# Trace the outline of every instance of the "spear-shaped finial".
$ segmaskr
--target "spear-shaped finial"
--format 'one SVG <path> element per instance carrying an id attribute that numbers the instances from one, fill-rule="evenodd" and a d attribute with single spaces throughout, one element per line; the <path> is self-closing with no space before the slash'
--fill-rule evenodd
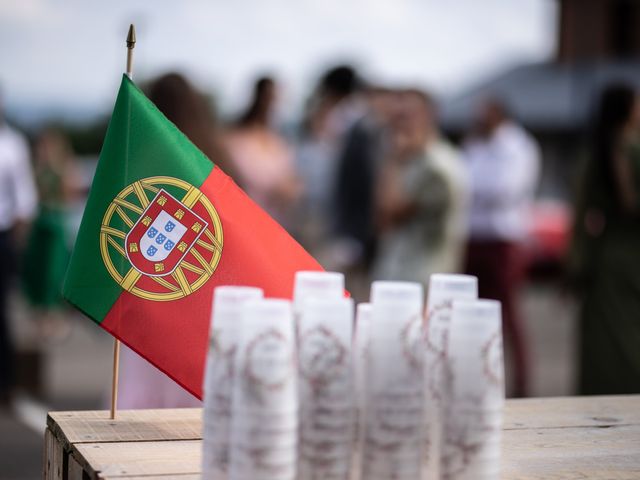
<path id="1" fill-rule="evenodd" d="M 135 47 L 136 39 L 135 31 L 135 27 L 134 24 L 130 24 L 130 26 L 128 32 L 126 43 L 127 43 L 127 48 L 132 49 Z"/>
<path id="2" fill-rule="evenodd" d="M 135 47 L 136 39 L 135 30 L 135 26 L 131 23 L 128 32 L 126 41 L 127 49 L 127 55 L 126 74 L 131 80 L 132 78 L 133 51 Z"/>

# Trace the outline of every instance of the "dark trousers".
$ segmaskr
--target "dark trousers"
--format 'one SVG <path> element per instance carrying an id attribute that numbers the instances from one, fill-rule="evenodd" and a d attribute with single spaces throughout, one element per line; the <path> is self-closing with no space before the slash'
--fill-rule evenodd
<path id="1" fill-rule="evenodd" d="M 13 374 L 14 350 L 9 323 L 8 300 L 8 295 L 15 264 L 14 252 L 11 232 L 6 232 L 0 231 L 0 402 L 8 395 L 13 381 Z"/>
<path id="2" fill-rule="evenodd" d="M 511 348 L 514 356 L 514 394 L 518 397 L 525 396 L 527 392 L 529 371 L 528 356 L 528 347 L 523 323 L 519 312 L 518 297 L 524 278 L 524 267 L 519 246 L 515 243 L 504 241 L 484 241 L 474 240 L 469 242 L 466 261 L 466 273 L 478 277 L 478 289 L 479 297 L 498 300 L 502 303 L 502 314 L 504 338 Z"/>

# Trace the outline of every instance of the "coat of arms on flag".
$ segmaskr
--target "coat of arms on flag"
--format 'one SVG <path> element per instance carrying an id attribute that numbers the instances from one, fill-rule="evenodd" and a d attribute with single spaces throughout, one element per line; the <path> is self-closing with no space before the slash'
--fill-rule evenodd
<path id="1" fill-rule="evenodd" d="M 221 223 L 217 213 L 206 197 L 196 188 L 184 181 L 169 177 L 154 177 L 141 180 L 125 188 L 108 207 L 103 220 L 100 236 L 102 258 L 112 277 L 126 290 L 140 297 L 152 300 L 173 300 L 190 294 L 206 282 L 216 268 L 220 258 L 223 240 Z M 181 201 L 169 193 L 169 189 L 180 195 Z M 116 265 L 126 267 L 124 273 Z"/>
<path id="2" fill-rule="evenodd" d="M 208 223 L 161 188 L 153 200 L 134 225 L 125 238 L 126 254 L 133 267 L 143 274 L 155 276 L 164 276 L 173 273 L 178 265 L 207 227 Z"/>

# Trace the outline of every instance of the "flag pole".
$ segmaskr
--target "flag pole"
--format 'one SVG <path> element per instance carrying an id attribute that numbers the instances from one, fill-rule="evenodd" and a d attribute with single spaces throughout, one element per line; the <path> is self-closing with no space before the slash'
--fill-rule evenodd
<path id="1" fill-rule="evenodd" d="M 119 369 L 120 341 L 116 338 L 114 339 L 113 362 L 111 399 L 110 416 L 111 420 L 115 419 L 115 416 L 117 407 L 118 387 Z M 135 28 L 133 24 L 130 24 L 126 41 L 127 51 L 126 70 L 126 74 L 129 79 L 132 79 L 133 73 L 133 51 L 136 43 Z"/>
<path id="2" fill-rule="evenodd" d="M 111 400 L 110 415 L 110 419 L 113 420 L 115 419 L 117 404 L 118 387 L 119 367 L 120 341 L 114 337 L 113 363 L 112 382 Z"/>

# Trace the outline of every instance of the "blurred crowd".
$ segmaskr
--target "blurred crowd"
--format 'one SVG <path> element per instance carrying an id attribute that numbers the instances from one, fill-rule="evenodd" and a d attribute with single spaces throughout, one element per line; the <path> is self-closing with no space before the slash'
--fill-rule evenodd
<path id="1" fill-rule="evenodd" d="M 528 266 L 523 252 L 531 233 L 532 213 L 541 171 L 541 150 L 534 137 L 510 115 L 509 106 L 499 98 L 488 97 L 478 106 L 472 128 L 456 146 L 439 129 L 437 102 L 427 91 L 368 83 L 354 68 L 344 65 L 330 69 L 318 80 L 307 101 L 300 124 L 286 135 L 274 119 L 280 96 L 278 80 L 267 76 L 258 79 L 244 109 L 232 120 L 218 119 L 203 95 L 182 75 L 170 72 L 147 86 L 148 97 L 219 167 L 232 177 L 251 197 L 290 232 L 327 269 L 345 272 L 351 294 L 362 301 L 372 279 L 409 280 L 426 284 L 434 272 L 465 272 L 479 277 L 480 296 L 502 301 L 504 329 L 514 373 L 512 392 L 517 396 L 527 395 L 530 371 L 528 345 L 518 299 Z M 591 151 L 581 175 L 574 211 L 573 239 L 566 263 L 566 277 L 582 302 L 579 392 L 588 394 L 640 392 L 640 325 L 635 316 L 640 306 L 640 105 L 636 91 L 622 84 L 606 88 L 594 113 Z M 63 336 L 66 329 L 60 290 L 74 234 L 65 214 L 68 204 L 87 193 L 78 176 L 72 147 L 59 130 L 45 129 L 31 145 L 2 118 L 0 109 L 0 357 L 0 393 L 6 400 L 13 370 L 7 299 L 19 263 L 21 289 L 33 308 L 43 337 Z"/>

